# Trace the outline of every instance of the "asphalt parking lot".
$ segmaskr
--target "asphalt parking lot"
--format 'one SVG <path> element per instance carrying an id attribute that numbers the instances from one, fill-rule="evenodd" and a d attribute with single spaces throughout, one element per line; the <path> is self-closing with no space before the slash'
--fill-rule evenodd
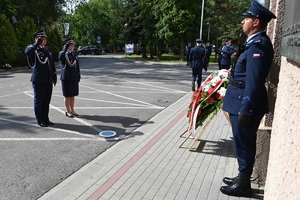
<path id="1" fill-rule="evenodd" d="M 2 170 L 0 188 L 1 199 L 36 199 L 89 162 L 116 143 L 129 137 L 131 132 L 190 91 L 191 87 L 190 80 L 191 74 L 190 69 L 185 64 L 146 62 L 134 60 L 122 59 L 121 56 L 101 55 L 97 56 L 80 56 L 81 75 L 80 92 L 75 101 L 75 111 L 81 116 L 76 118 L 69 118 L 64 115 L 64 99 L 62 95 L 60 80 L 54 88 L 51 102 L 50 119 L 56 125 L 42 129 L 36 123 L 33 111 L 33 92 L 30 81 L 31 70 L 26 68 L 0 71 L 1 82 L 0 87 L 0 144 L 1 156 L 0 165 Z M 99 136 L 99 131 L 110 130 L 117 132 L 116 137 L 106 139 Z M 58 78 L 60 74 L 60 69 L 57 65 Z M 209 72 L 204 72 L 203 79 L 207 76 Z"/>

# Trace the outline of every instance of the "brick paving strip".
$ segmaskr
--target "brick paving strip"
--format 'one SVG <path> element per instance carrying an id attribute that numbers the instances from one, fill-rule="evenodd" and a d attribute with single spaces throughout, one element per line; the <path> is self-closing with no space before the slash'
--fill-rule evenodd
<path id="1" fill-rule="evenodd" d="M 118 171 L 104 184 L 88 199 L 91 200 L 96 200 L 98 199 L 116 182 L 136 163 L 156 142 L 164 135 L 187 113 L 187 110 L 185 110 L 181 113 L 172 121 L 161 131 L 160 131 L 158 135 L 157 135 L 143 148 L 138 152 L 137 152 L 135 156 L 130 160 Z"/>

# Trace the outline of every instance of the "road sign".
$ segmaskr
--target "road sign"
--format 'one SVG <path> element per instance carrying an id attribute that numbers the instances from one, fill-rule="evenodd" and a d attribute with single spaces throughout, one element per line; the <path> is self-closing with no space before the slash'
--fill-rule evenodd
<path id="1" fill-rule="evenodd" d="M 97 43 L 101 43 L 101 36 L 97 36 Z"/>

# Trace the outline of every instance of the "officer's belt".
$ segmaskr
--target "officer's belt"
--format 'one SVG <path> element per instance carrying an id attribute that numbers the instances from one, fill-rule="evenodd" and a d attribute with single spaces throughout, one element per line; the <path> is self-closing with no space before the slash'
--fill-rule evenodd
<path id="1" fill-rule="evenodd" d="M 236 87 L 241 88 L 245 88 L 245 82 L 240 81 L 236 81 L 232 79 L 229 79 L 229 84 L 230 84 Z"/>

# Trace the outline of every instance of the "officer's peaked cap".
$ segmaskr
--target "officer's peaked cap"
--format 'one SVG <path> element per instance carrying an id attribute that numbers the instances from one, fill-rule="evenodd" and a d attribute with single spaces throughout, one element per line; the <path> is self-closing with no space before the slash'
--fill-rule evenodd
<path id="1" fill-rule="evenodd" d="M 201 39 L 196 39 L 196 43 L 203 43 L 203 40 Z"/>
<path id="2" fill-rule="evenodd" d="M 64 40 L 63 43 L 64 45 L 69 44 L 74 44 L 74 42 L 72 38 L 68 38 Z"/>
<path id="3" fill-rule="evenodd" d="M 40 30 L 36 32 L 32 35 L 35 37 L 47 37 L 47 36 L 44 30 Z"/>
<path id="4" fill-rule="evenodd" d="M 250 17 L 256 17 L 267 23 L 273 18 L 275 19 L 276 17 L 273 13 L 259 3 L 255 0 L 252 0 L 251 6 L 248 11 L 242 14 L 242 15 Z"/>
<path id="5" fill-rule="evenodd" d="M 226 41 L 231 40 L 233 39 L 230 37 L 226 37 Z"/>
<path id="6" fill-rule="evenodd" d="M 222 42 L 226 42 L 227 40 L 227 38 L 222 38 Z"/>

